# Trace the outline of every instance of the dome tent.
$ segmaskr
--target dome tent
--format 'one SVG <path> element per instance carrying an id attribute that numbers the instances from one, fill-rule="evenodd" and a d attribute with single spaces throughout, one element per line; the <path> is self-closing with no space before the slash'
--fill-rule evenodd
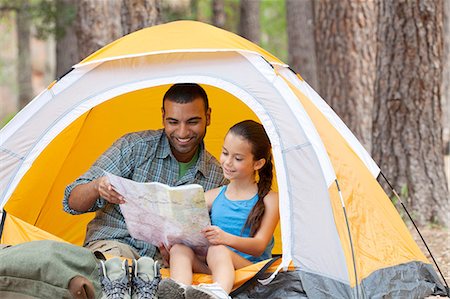
<path id="1" fill-rule="evenodd" d="M 212 123 L 205 138 L 206 147 L 217 156 L 227 129 L 238 121 L 249 118 L 258 120 L 263 124 L 272 143 L 280 202 L 280 220 L 282 261 L 278 269 L 286 269 L 292 263 L 292 273 L 298 278 L 307 297 L 376 297 L 405 294 L 414 298 L 440 292 L 444 289 L 431 265 L 412 238 L 401 218 L 376 180 L 380 169 L 341 120 L 308 84 L 274 56 L 241 37 L 209 25 L 191 21 L 178 21 L 141 30 L 128 35 L 104 47 L 75 66 L 71 71 L 40 94 L 0 131 L 0 207 L 7 211 L 1 243 L 14 244 L 38 238 L 56 238 L 79 245 L 84 238 L 85 226 L 94 215 L 71 216 L 62 212 L 62 197 L 65 186 L 82 174 L 111 143 L 125 133 L 161 127 L 161 100 L 165 91 L 174 83 L 193 82 L 201 84 L 207 92 L 212 110 Z"/>

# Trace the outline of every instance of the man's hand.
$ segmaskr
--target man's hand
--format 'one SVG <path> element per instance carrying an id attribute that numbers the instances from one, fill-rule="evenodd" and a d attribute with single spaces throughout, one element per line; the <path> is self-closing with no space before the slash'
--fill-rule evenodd
<path id="1" fill-rule="evenodd" d="M 205 238 L 208 239 L 209 243 L 213 245 L 227 245 L 227 240 L 228 234 L 218 227 L 216 226 L 209 226 L 201 230 Z"/>
<path id="2" fill-rule="evenodd" d="M 116 191 L 113 185 L 111 185 L 107 177 L 103 176 L 95 180 L 95 187 L 99 194 L 99 196 L 103 198 L 110 203 L 115 204 L 122 204 L 126 202 L 124 197 L 119 193 Z"/>

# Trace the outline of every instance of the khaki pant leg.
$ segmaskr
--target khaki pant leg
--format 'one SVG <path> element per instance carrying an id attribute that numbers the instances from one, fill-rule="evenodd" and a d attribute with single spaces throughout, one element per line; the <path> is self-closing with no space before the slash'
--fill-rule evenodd
<path id="1" fill-rule="evenodd" d="M 130 259 L 139 259 L 140 255 L 130 246 L 126 244 L 117 241 L 111 240 L 98 240 L 87 243 L 85 247 L 93 252 L 98 251 L 106 255 L 110 255 L 122 257 Z"/>

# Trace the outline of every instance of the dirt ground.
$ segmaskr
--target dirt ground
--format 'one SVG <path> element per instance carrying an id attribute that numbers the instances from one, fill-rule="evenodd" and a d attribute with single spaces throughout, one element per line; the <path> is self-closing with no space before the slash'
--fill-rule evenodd
<path id="1" fill-rule="evenodd" d="M 420 231 L 427 244 L 448 284 L 450 285 L 450 230 L 442 228 L 436 227 L 419 227 L 419 231 Z M 428 259 L 432 262 L 432 260 L 421 239 L 414 227 L 410 227 L 410 231 L 411 231 L 417 243 L 425 254 Z M 448 188 L 450 191 L 450 157 L 448 154 L 445 158 L 445 166 L 446 174 L 448 181 Z M 437 296 L 429 297 L 430 298 L 442 298 Z M 434 267 L 436 271 L 438 271 L 435 266 Z M 440 274 L 438 273 L 439 277 L 441 278 Z"/>
<path id="2" fill-rule="evenodd" d="M 450 284 L 450 230 L 448 229 L 437 227 L 419 227 L 419 229 L 438 265 L 448 284 Z M 410 230 L 414 238 L 424 254 L 426 255 L 428 259 L 432 262 L 432 260 L 421 239 L 413 226 Z M 428 297 L 431 298 L 442 298 L 440 297 Z M 434 267 L 439 276 L 438 270 Z"/>

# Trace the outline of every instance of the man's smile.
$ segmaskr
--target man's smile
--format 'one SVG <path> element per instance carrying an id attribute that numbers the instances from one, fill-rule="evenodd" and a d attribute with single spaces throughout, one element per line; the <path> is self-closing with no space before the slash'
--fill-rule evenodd
<path id="1" fill-rule="evenodd" d="M 183 138 L 175 137 L 175 139 L 178 143 L 183 144 L 188 144 L 192 139 L 193 141 L 194 137 L 187 137 Z"/>

